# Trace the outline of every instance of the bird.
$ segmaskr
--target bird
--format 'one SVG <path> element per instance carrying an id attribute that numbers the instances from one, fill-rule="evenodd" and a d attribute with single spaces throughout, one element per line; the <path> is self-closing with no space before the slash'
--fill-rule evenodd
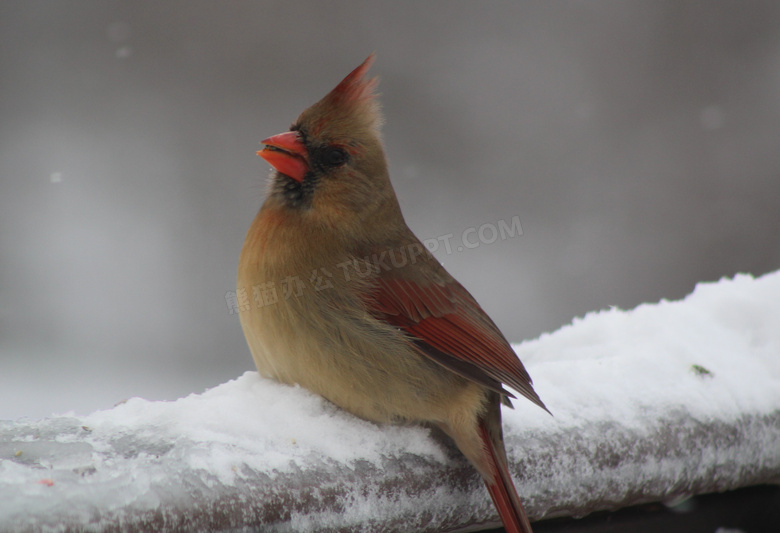
<path id="1" fill-rule="evenodd" d="M 501 405 L 511 407 L 515 396 L 505 385 L 548 412 L 533 387 L 530 376 L 502 333 L 469 292 L 446 271 L 406 224 L 390 178 L 381 132 L 384 120 L 377 91 L 378 78 L 367 75 L 376 55 L 372 54 L 324 97 L 301 113 L 289 130 L 260 141 L 264 148 L 256 153 L 273 167 L 264 201 L 248 230 L 239 259 L 237 282 L 242 328 L 259 374 L 280 382 L 304 387 L 360 418 L 382 424 L 418 424 L 441 429 L 480 474 L 507 532 L 530 533 L 532 529 L 509 473 L 502 430 Z"/>

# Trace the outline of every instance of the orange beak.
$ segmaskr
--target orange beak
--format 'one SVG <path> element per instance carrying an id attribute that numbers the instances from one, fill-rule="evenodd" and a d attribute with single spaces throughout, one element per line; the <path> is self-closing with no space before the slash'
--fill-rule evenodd
<path id="1" fill-rule="evenodd" d="M 290 131 L 281 134 L 275 135 L 260 142 L 266 145 L 264 149 L 257 152 L 257 155 L 263 158 L 269 163 L 279 172 L 301 183 L 309 170 L 308 161 L 308 153 L 299 133 L 294 131 Z"/>

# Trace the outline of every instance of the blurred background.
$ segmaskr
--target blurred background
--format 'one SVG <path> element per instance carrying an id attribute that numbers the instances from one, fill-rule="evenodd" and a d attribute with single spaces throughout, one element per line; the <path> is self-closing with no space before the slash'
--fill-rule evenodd
<path id="1" fill-rule="evenodd" d="M 220 384 L 254 367 L 236 315 L 230 315 L 226 294 L 235 289 L 237 261 L 246 231 L 264 197 L 269 166 L 254 154 L 263 138 L 280 132 L 374 50 L 387 123 L 384 131 L 394 184 L 409 225 L 421 238 L 440 243 L 436 257 L 472 292 L 513 343 L 554 330 L 589 311 L 685 297 L 697 283 L 745 272 L 759 275 L 780 268 L 780 1 L 755 1 L 441 2 L 71 1 L 4 0 L 0 5 L 0 420 L 107 408 L 126 398 L 172 399 Z M 517 216 L 523 233 L 494 240 L 489 226 L 510 225 Z"/>

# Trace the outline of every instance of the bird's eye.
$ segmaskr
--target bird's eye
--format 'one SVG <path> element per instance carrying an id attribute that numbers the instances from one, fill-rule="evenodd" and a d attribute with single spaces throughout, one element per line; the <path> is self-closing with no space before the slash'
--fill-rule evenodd
<path id="1" fill-rule="evenodd" d="M 340 166 L 346 163 L 349 157 L 346 151 L 338 147 L 330 146 L 323 151 L 321 157 L 322 164 L 327 167 L 335 167 Z"/>

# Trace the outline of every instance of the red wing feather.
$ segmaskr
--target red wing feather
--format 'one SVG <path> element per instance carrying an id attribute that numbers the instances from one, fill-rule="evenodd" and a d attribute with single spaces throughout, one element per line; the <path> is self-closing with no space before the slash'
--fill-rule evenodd
<path id="1" fill-rule="evenodd" d="M 507 391 L 500 389 L 500 383 L 505 383 L 542 408 L 547 409 L 533 390 L 531 379 L 509 344 L 495 325 L 468 292 L 455 280 L 443 285 L 432 282 L 424 284 L 397 278 L 379 278 L 377 287 L 369 304 L 373 311 L 386 321 L 402 329 L 412 337 L 433 350 L 423 350 L 425 354 L 454 371 L 507 395 Z M 475 367 L 476 373 L 463 372 L 464 366 Z"/>

